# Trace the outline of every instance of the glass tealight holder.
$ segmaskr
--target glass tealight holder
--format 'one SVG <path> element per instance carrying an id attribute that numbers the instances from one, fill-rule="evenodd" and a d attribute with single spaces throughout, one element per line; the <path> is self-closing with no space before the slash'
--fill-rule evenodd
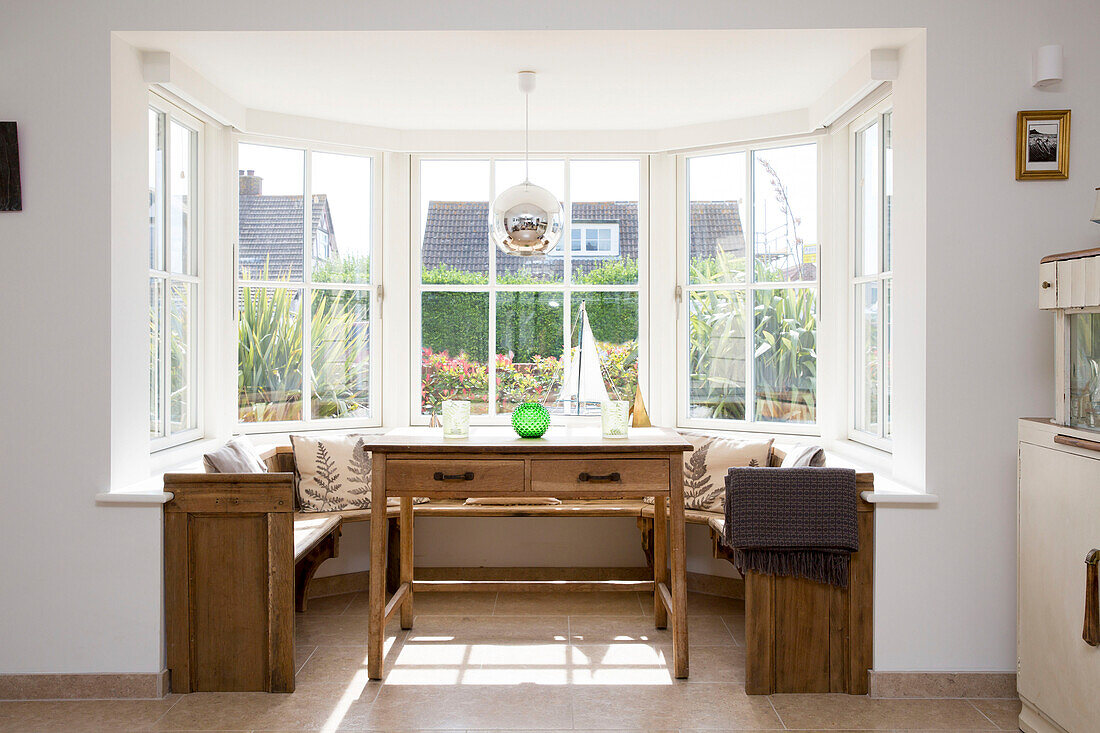
<path id="1" fill-rule="evenodd" d="M 471 402 L 463 400 L 445 400 L 442 404 L 443 426 L 443 434 L 445 438 L 468 438 L 469 434 Z"/>
<path id="2" fill-rule="evenodd" d="M 601 408 L 602 434 L 604 438 L 627 438 L 628 431 L 629 402 L 624 400 L 603 401 Z"/>

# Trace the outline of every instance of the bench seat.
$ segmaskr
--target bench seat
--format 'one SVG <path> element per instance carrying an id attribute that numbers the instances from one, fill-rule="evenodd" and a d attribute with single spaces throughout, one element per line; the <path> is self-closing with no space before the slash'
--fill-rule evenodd
<path id="1" fill-rule="evenodd" d="M 337 556 L 339 552 L 339 542 L 343 519 L 339 516 L 303 516 L 295 514 L 294 522 L 295 603 L 297 612 L 305 612 L 307 608 L 309 584 L 320 565 L 326 560 Z"/>

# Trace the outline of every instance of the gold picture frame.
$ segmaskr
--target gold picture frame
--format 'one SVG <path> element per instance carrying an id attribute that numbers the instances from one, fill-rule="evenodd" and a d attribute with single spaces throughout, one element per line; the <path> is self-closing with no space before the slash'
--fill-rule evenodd
<path id="1" fill-rule="evenodd" d="M 1070 110 L 1034 110 L 1017 112 L 1016 156 L 1016 180 L 1036 180 L 1067 179 L 1069 174 Z"/>

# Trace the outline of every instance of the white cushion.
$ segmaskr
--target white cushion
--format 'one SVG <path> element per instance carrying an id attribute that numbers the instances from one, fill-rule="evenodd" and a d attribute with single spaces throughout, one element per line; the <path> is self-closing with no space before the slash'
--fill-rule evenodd
<path id="1" fill-rule="evenodd" d="M 685 508 L 705 511 L 724 512 L 725 478 L 729 467 L 768 466 L 773 439 L 737 439 L 680 431 L 683 436 L 692 444 L 693 450 L 685 453 L 683 467 Z M 644 501 L 652 503 L 652 498 L 647 497 Z"/>
<path id="2" fill-rule="evenodd" d="M 371 508 L 372 455 L 365 450 L 362 437 L 355 435 L 324 437 L 290 435 L 294 453 L 298 499 L 302 511 L 336 511 Z M 388 505 L 396 505 L 400 502 L 395 496 L 387 499 Z M 428 500 L 417 498 L 413 503 L 423 503 Z"/>

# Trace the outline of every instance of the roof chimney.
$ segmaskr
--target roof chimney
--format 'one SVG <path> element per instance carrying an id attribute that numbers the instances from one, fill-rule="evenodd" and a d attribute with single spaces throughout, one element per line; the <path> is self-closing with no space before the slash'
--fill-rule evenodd
<path id="1" fill-rule="evenodd" d="M 250 169 L 248 170 L 239 170 L 239 195 L 262 195 L 262 177 L 256 176 L 254 170 Z"/>

